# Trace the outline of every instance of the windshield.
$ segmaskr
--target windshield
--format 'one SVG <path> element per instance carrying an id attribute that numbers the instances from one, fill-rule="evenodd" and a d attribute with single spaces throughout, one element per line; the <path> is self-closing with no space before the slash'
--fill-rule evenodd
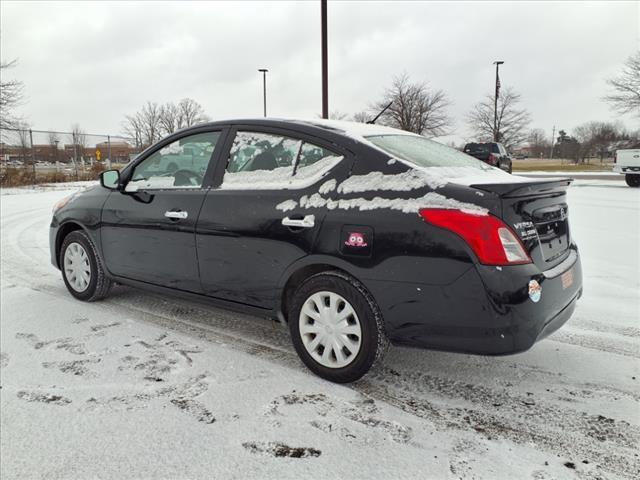
<path id="1" fill-rule="evenodd" d="M 488 170 L 492 168 L 476 159 L 459 151 L 423 137 L 410 135 L 395 135 L 378 135 L 364 137 L 383 150 L 395 157 L 405 160 L 422 167 L 471 167 L 483 170 Z"/>

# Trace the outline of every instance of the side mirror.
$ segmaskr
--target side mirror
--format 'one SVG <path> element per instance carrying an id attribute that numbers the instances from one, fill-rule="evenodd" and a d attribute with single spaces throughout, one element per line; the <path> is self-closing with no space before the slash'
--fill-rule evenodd
<path id="1" fill-rule="evenodd" d="M 120 172 L 117 170 L 108 170 L 100 173 L 99 178 L 101 186 L 108 189 L 113 190 L 118 190 L 120 181 Z"/>

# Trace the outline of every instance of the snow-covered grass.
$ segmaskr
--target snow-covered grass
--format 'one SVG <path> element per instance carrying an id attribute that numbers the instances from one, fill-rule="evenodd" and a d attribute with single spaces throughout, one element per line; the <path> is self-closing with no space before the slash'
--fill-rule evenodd
<path id="1" fill-rule="evenodd" d="M 569 203 L 572 232 L 579 244 L 585 276 L 585 293 L 568 325 L 524 354 L 502 357 L 482 357 L 393 347 L 382 369 L 351 386 L 332 385 L 313 376 L 299 363 L 285 329 L 268 321 L 118 286 L 107 300 L 89 305 L 74 300 L 65 290 L 59 272 L 50 265 L 47 234 L 52 204 L 79 187 L 67 185 L 67 190 L 22 191 L 1 197 L 0 436 L 0 475 L 3 479 L 20 478 L 477 478 L 638 478 L 640 317 L 640 192 L 615 181 L 579 180 L 570 188 Z"/>
<path id="2" fill-rule="evenodd" d="M 64 191 L 71 190 L 76 191 L 97 184 L 97 181 L 75 181 L 73 182 L 47 183 L 18 187 L 12 187 L 0 188 L 0 195 L 15 195 L 29 193 L 33 193 L 55 191 Z"/>

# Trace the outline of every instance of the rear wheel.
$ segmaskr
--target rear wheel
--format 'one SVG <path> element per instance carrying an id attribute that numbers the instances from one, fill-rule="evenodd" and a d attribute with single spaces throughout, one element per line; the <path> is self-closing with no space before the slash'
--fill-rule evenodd
<path id="1" fill-rule="evenodd" d="M 104 298 L 108 293 L 112 284 L 111 280 L 106 277 L 102 264 L 93 243 L 86 233 L 80 230 L 76 230 L 67 235 L 62 243 L 59 254 L 61 268 L 63 279 L 68 290 L 75 298 L 85 301 L 95 301 Z"/>
<path id="2" fill-rule="evenodd" d="M 357 380 L 367 373 L 375 364 L 381 361 L 389 345 L 384 329 L 382 316 L 376 303 L 361 283 L 340 272 L 326 272 L 309 277 L 295 292 L 289 313 L 289 325 L 294 346 L 301 359 L 310 370 L 328 380 L 339 383 L 347 383 Z"/>
<path id="3" fill-rule="evenodd" d="M 633 187 L 640 187 L 640 175 L 638 174 L 625 174 L 625 180 L 628 186 Z"/>

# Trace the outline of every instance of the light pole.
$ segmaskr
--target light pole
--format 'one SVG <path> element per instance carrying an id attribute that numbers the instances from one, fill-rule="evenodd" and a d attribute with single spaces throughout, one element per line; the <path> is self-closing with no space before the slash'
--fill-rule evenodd
<path id="1" fill-rule="evenodd" d="M 258 69 L 258 71 L 263 73 L 263 114 L 265 118 L 267 116 L 266 109 L 266 74 L 268 71 L 268 69 L 262 68 L 263 69 Z"/>
<path id="2" fill-rule="evenodd" d="M 322 119 L 328 119 L 329 114 L 328 109 L 328 63 L 327 40 L 327 0 L 321 0 L 321 34 L 322 78 Z"/>
<path id="3" fill-rule="evenodd" d="M 494 136 L 494 141 L 497 142 L 499 141 L 499 135 L 497 123 L 497 110 L 499 91 L 500 87 L 499 74 L 499 66 L 505 63 L 502 61 L 495 61 L 494 63 L 496 66 L 495 89 L 494 106 L 494 130 L 493 128 Z"/>

